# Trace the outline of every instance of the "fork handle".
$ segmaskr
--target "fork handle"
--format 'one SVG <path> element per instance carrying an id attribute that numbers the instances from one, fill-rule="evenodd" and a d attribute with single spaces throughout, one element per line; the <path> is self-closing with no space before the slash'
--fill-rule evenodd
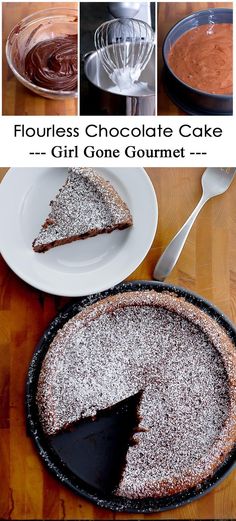
<path id="1" fill-rule="evenodd" d="M 195 220 L 203 206 L 208 201 L 209 197 L 207 197 L 203 194 L 199 202 L 194 210 L 185 223 L 179 231 L 174 237 L 162 254 L 155 267 L 153 275 L 154 279 L 161 281 L 165 281 L 164 280 L 172 270 L 178 260 L 189 233 Z"/>

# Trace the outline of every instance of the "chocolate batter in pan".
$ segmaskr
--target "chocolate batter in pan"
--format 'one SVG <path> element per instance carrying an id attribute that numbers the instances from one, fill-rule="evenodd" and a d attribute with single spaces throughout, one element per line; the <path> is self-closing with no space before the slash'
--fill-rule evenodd
<path id="1" fill-rule="evenodd" d="M 190 30 L 184 34 L 175 42 L 170 51 L 168 59 L 169 66 L 178 78 L 188 85 L 202 91 L 214 94 L 232 94 L 233 86 L 233 73 L 232 69 L 233 61 L 233 25 L 228 23 L 220 24 L 205 24 Z"/>

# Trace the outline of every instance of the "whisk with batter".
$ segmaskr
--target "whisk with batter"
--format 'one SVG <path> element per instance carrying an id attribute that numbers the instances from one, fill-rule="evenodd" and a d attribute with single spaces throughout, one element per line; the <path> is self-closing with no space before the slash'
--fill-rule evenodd
<path id="1" fill-rule="evenodd" d="M 131 88 L 139 79 L 143 70 L 144 70 L 150 59 L 153 51 L 154 43 L 154 33 L 151 27 L 145 22 L 140 20 L 129 18 L 119 18 L 104 23 L 98 27 L 95 33 L 94 40 L 95 46 L 102 64 L 109 77 L 114 84 L 118 86 L 120 90 Z"/>

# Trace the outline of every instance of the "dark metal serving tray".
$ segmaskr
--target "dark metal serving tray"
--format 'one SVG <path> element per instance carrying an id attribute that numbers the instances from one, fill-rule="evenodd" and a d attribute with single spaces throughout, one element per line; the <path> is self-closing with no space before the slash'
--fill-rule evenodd
<path id="1" fill-rule="evenodd" d="M 141 513 L 147 513 L 158 512 L 178 507 L 197 499 L 207 493 L 221 481 L 234 468 L 236 461 L 236 447 L 212 477 L 206 480 L 199 486 L 182 493 L 162 498 L 129 499 L 115 496 L 111 491 L 120 471 L 120 460 L 124 461 L 125 455 L 121 448 L 124 443 L 124 426 L 129 424 L 132 412 L 132 402 L 113 407 L 109 414 L 101 414 L 96 421 L 84 420 L 75 425 L 71 430 L 49 437 L 44 434 L 38 414 L 36 402 L 36 394 L 37 384 L 42 362 L 50 344 L 57 332 L 68 320 L 85 307 L 103 298 L 120 292 L 141 290 L 170 291 L 190 302 L 204 311 L 223 327 L 236 346 L 236 331 L 232 323 L 217 308 L 201 297 L 182 288 L 158 282 L 136 281 L 128 283 L 122 283 L 107 291 L 92 296 L 84 297 L 64 308 L 52 322 L 44 333 L 37 346 L 29 368 L 26 386 L 26 406 L 27 432 L 33 439 L 40 455 L 48 469 L 62 482 L 77 494 L 82 496 L 99 506 L 120 512 Z"/>

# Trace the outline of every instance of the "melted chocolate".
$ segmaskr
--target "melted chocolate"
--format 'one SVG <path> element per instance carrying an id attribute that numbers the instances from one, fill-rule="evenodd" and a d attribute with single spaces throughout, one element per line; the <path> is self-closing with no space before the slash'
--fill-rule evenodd
<path id="1" fill-rule="evenodd" d="M 77 34 L 72 35 L 66 35 L 39 42 L 27 53 L 25 60 L 25 74 L 28 79 L 37 86 L 51 90 L 60 91 L 75 91 L 77 88 Z"/>

